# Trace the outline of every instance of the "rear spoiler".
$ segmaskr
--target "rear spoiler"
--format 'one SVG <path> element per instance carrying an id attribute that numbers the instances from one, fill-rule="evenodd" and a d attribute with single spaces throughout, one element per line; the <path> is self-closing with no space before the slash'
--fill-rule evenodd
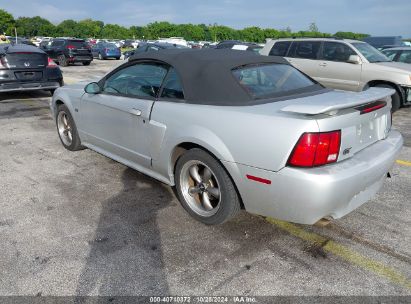
<path id="1" fill-rule="evenodd" d="M 300 114 L 314 115 L 319 114 L 334 114 L 333 112 L 343 109 L 350 108 L 381 100 L 387 101 L 389 97 L 395 93 L 394 89 L 372 87 L 367 90 L 360 92 L 337 91 L 333 91 L 333 94 L 324 94 L 319 98 L 312 99 L 308 98 L 300 99 L 296 99 L 294 104 L 285 107 L 280 110 L 283 112 L 288 112 Z"/>

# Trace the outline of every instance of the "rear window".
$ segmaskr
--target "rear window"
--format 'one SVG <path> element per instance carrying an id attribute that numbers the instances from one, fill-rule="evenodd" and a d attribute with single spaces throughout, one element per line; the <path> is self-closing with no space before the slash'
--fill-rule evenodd
<path id="1" fill-rule="evenodd" d="M 86 48 L 87 46 L 86 42 L 85 41 L 77 40 L 68 40 L 66 44 L 69 45 L 71 45 L 75 47 L 76 48 Z"/>
<path id="2" fill-rule="evenodd" d="M 233 70 L 233 74 L 242 87 L 255 99 L 284 96 L 311 91 L 313 87 L 323 88 L 305 75 L 290 65 L 282 64 L 258 64 L 239 67 Z"/>

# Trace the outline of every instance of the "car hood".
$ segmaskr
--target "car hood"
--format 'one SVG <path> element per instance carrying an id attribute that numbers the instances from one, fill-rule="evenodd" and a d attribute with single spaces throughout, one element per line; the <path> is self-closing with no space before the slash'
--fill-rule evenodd
<path id="1" fill-rule="evenodd" d="M 407 72 L 407 73 L 411 72 L 411 64 L 404 63 L 398 62 L 381 62 L 377 63 L 373 63 L 377 65 L 382 66 L 388 69 L 393 70 L 396 72 Z"/>

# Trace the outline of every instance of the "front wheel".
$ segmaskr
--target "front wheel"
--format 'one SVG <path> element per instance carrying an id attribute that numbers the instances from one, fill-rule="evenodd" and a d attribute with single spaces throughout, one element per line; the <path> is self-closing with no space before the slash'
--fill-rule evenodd
<path id="1" fill-rule="evenodd" d="M 83 149 L 81 145 L 80 139 L 78 134 L 74 120 L 68 108 L 63 104 L 58 106 L 57 111 L 56 123 L 57 127 L 58 134 L 62 144 L 67 149 L 71 151 L 75 151 Z"/>
<path id="2" fill-rule="evenodd" d="M 85 62 L 82 62 L 83 65 L 86 66 L 90 65 L 91 62 L 89 61 Z"/>
<path id="3" fill-rule="evenodd" d="M 220 163 L 212 156 L 203 150 L 196 148 L 188 151 L 178 159 L 175 172 L 176 190 L 180 201 L 185 210 L 192 216 L 199 221 L 205 224 L 211 225 L 220 224 L 234 217 L 240 211 L 240 200 L 235 187 L 230 177 Z"/>

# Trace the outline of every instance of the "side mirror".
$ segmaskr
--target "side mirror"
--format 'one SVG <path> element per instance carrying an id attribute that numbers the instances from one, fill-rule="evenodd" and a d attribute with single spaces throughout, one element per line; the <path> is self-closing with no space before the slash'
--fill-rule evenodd
<path id="1" fill-rule="evenodd" d="M 359 56 L 357 55 L 350 55 L 347 61 L 349 63 L 356 64 L 360 64 L 361 62 L 361 60 Z"/>
<path id="2" fill-rule="evenodd" d="M 97 94 L 101 92 L 102 91 L 100 87 L 97 82 L 94 82 L 87 84 L 84 89 L 85 92 L 89 94 Z"/>

